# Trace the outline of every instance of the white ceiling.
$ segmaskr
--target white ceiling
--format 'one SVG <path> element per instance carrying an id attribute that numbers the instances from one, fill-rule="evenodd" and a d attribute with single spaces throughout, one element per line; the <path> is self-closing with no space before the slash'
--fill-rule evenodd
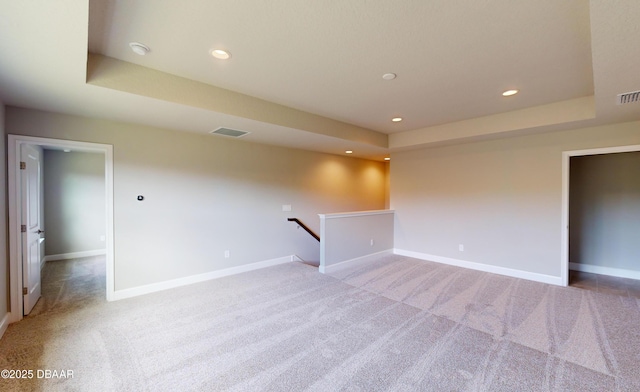
<path id="1" fill-rule="evenodd" d="M 640 89 L 639 0 L 609 2 L 578 0 L 456 0 L 352 1 L 320 0 L 306 3 L 294 0 L 193 0 L 189 2 L 146 0 L 36 0 L 30 1 L 0 0 L 0 98 L 5 104 L 203 133 L 221 126 L 251 131 L 243 140 L 342 154 L 346 148 L 354 150 L 354 155 L 377 160 L 400 149 L 640 119 L 640 103 L 615 106 L 616 94 Z M 137 56 L 127 45 L 136 40 L 152 48 L 146 56 Z M 208 54 L 212 48 L 226 48 L 233 56 L 227 61 L 216 60 Z M 499 93 L 514 87 L 521 92 L 507 99 Z M 384 81 L 381 76 L 389 71 L 399 75 L 394 81 Z M 400 124 L 390 121 L 395 115 L 405 118 Z"/>

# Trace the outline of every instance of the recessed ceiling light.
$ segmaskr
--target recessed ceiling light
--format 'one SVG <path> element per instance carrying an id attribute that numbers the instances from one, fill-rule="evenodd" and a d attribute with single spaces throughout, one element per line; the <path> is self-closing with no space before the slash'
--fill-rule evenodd
<path id="1" fill-rule="evenodd" d="M 398 76 L 394 73 L 386 73 L 381 77 L 385 80 L 392 80 L 396 78 Z"/>
<path id="2" fill-rule="evenodd" d="M 69 149 L 63 149 L 63 152 L 68 153 L 72 151 Z"/>
<path id="3" fill-rule="evenodd" d="M 143 44 L 136 42 L 130 42 L 129 45 L 132 51 L 137 54 L 143 56 L 147 54 L 150 50 L 151 49 L 147 46 Z"/>
<path id="4" fill-rule="evenodd" d="M 389 157 L 385 157 L 384 159 L 385 161 L 389 161 L 392 159 Z"/>
<path id="5" fill-rule="evenodd" d="M 393 117 L 391 121 L 394 122 L 401 122 L 403 119 L 400 117 L 395 117 L 394 119 Z"/>
<path id="6" fill-rule="evenodd" d="M 507 96 L 511 96 L 516 94 L 520 91 L 516 89 L 511 89 L 513 90 L 508 90 L 503 92 L 502 95 L 506 97 Z"/>
<path id="7" fill-rule="evenodd" d="M 230 58 L 231 56 L 229 52 L 221 49 L 215 49 L 211 51 L 211 55 L 216 58 L 218 59 L 225 60 Z"/>
<path id="8" fill-rule="evenodd" d="M 354 152 L 351 150 L 346 150 L 345 153 L 347 154 L 351 154 Z"/>

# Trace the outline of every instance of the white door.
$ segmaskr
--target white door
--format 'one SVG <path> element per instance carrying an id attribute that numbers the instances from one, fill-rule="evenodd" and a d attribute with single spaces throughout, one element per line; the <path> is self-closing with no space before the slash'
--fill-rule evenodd
<path id="1" fill-rule="evenodd" d="M 40 246 L 42 230 L 41 221 L 40 194 L 41 190 L 40 175 L 41 166 L 40 157 L 40 152 L 36 147 L 29 145 L 22 145 L 21 154 L 21 169 L 22 203 L 22 252 L 23 274 L 23 309 L 24 315 L 29 314 L 40 297 L 41 293 L 41 281 L 40 272 L 42 255 Z"/>

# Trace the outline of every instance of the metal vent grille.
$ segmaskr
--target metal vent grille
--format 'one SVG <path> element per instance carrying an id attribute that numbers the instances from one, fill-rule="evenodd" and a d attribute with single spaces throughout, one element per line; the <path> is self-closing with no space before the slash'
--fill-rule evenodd
<path id="1" fill-rule="evenodd" d="M 617 105 L 621 105 L 640 101 L 640 91 L 633 91 L 635 92 L 630 92 L 617 95 L 617 99 L 616 101 Z"/>
<path id="2" fill-rule="evenodd" d="M 250 133 L 250 132 L 231 129 L 229 128 L 220 127 L 210 132 L 212 134 L 216 135 L 220 135 L 237 138 L 244 136 Z"/>

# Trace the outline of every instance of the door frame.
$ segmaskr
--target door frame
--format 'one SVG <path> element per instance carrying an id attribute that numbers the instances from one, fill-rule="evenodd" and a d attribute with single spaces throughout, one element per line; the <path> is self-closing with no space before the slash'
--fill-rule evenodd
<path id="1" fill-rule="evenodd" d="M 23 298 L 22 294 L 23 270 L 21 255 L 21 202 L 22 194 L 20 185 L 20 149 L 23 144 L 29 144 L 63 149 L 67 148 L 86 152 L 103 153 L 105 158 L 105 202 L 106 224 L 105 240 L 106 252 L 106 299 L 111 302 L 114 298 L 114 244 L 113 171 L 113 145 L 66 140 L 8 134 L 7 148 L 8 157 L 7 164 L 8 181 L 9 233 L 9 263 L 10 285 L 10 322 L 15 322 L 23 319 Z"/>
<path id="2" fill-rule="evenodd" d="M 640 151 L 640 145 L 629 145 L 627 146 L 620 146 L 568 151 L 562 151 L 562 193 L 561 246 L 561 281 L 563 286 L 568 286 L 569 268 L 569 197 L 570 175 L 570 158 L 577 156 L 598 155 Z"/>

